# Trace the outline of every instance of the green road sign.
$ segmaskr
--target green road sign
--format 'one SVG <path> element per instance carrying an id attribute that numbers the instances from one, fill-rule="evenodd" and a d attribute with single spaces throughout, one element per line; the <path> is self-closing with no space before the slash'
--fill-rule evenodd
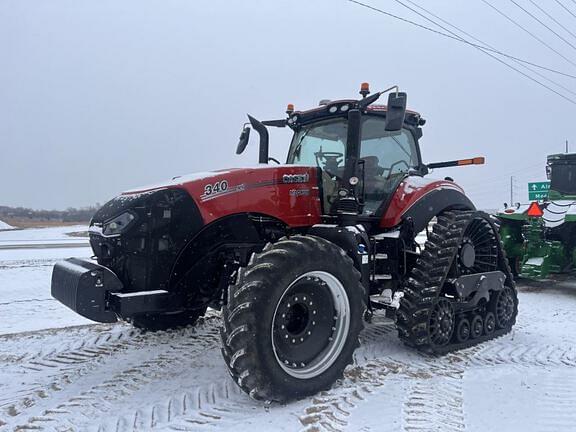
<path id="1" fill-rule="evenodd" d="M 528 182 L 529 201 L 540 201 L 545 200 L 548 196 L 549 191 L 550 187 L 550 181 L 543 182 Z"/>

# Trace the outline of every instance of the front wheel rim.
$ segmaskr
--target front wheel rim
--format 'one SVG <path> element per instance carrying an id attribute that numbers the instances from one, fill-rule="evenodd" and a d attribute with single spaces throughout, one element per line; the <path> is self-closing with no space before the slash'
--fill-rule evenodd
<path id="1" fill-rule="evenodd" d="M 282 294 L 275 308 L 271 329 L 271 342 L 275 357 L 281 368 L 289 375 L 298 379 L 309 379 L 321 375 L 334 364 L 341 353 L 347 341 L 350 327 L 350 305 L 347 293 L 341 282 L 332 274 L 321 271 L 312 271 L 301 275 L 290 284 Z M 323 332 L 320 336 L 327 336 L 325 344 L 313 358 L 305 362 L 296 361 L 285 353 L 282 342 L 298 344 L 307 342 L 306 337 L 313 338 L 317 327 Z M 318 284 L 326 292 L 330 294 L 330 302 L 333 310 L 328 312 L 332 314 L 332 322 L 327 318 L 322 321 L 317 312 L 323 308 L 314 304 L 322 298 L 308 298 L 298 285 L 307 283 Z M 288 314 L 287 307 L 292 309 Z"/>

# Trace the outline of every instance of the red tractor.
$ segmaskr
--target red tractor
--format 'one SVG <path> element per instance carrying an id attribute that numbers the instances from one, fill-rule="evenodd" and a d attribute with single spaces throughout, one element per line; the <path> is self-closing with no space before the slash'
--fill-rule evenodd
<path id="1" fill-rule="evenodd" d="M 406 95 L 395 88 L 370 95 L 367 85 L 362 85 L 360 100 L 323 101 L 318 108 L 297 112 L 289 105 L 286 119 L 260 122 L 249 115 L 250 124 L 259 134 L 259 165 L 176 177 L 165 183 L 126 192 L 104 205 L 92 218 L 89 231 L 95 260 L 68 259 L 55 265 L 52 278 L 52 295 L 79 314 L 98 322 L 128 321 L 140 329 L 155 330 L 193 324 L 210 308 L 222 310 L 222 353 L 231 376 L 254 399 L 282 401 L 309 395 L 331 386 L 351 362 L 364 323 L 376 309 L 386 310 L 396 321 L 399 337 L 408 345 L 428 353 L 441 354 L 482 342 L 509 332 L 517 316 L 517 292 L 497 231 L 488 215 L 477 210 L 461 188 L 450 179 L 434 180 L 426 178 L 430 168 L 484 163 L 480 158 L 424 165 L 418 144 L 425 121 L 417 112 L 406 111 Z M 270 165 L 267 127 L 290 127 L 293 135 L 285 164 Z M 241 135 L 237 153 L 246 149 L 251 129 L 247 123 Z M 382 94 L 391 90 L 387 106 L 373 104 Z M 423 247 L 415 239 L 422 231 L 428 236 Z"/>

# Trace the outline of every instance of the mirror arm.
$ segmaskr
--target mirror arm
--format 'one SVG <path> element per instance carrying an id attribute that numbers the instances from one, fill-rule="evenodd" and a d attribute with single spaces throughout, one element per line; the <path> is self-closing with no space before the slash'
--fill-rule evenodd
<path id="1" fill-rule="evenodd" d="M 259 163 L 267 164 L 269 155 L 269 136 L 267 128 L 264 124 L 248 114 L 248 117 L 252 126 L 259 134 L 260 139 L 259 148 Z"/>
<path id="2" fill-rule="evenodd" d="M 270 120 L 262 121 L 261 123 L 266 126 L 277 127 L 286 127 L 287 125 L 287 120 L 283 119 L 281 120 Z"/>

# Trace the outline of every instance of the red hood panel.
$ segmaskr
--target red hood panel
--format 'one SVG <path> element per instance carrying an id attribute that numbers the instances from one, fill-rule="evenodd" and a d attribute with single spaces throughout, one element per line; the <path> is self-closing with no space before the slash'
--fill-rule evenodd
<path id="1" fill-rule="evenodd" d="M 133 194 L 157 189 L 172 188 L 181 188 L 186 190 L 198 205 L 203 219 L 206 224 L 225 216 L 240 213 L 259 213 L 274 217 L 283 221 L 290 226 L 308 226 L 320 222 L 321 204 L 318 183 L 318 168 L 289 165 L 264 165 L 255 167 L 229 169 L 185 175 L 166 182 L 125 192 L 123 194 Z"/>

